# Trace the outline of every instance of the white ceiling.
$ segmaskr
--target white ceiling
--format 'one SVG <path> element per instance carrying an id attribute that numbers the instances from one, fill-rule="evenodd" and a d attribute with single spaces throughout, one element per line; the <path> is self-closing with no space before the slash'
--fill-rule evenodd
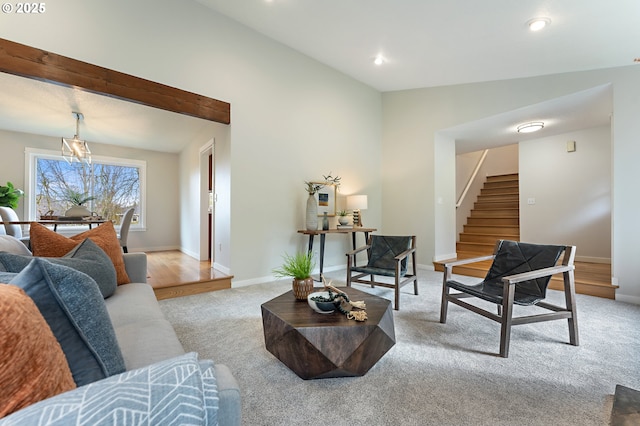
<path id="1" fill-rule="evenodd" d="M 458 154 L 507 145 L 523 141 L 542 138 L 583 129 L 609 125 L 613 107 L 612 88 L 610 84 L 604 85 L 497 115 L 445 129 L 440 132 L 444 136 L 456 141 L 456 150 Z M 517 133 L 517 125 L 530 121 L 541 121 L 546 125 L 543 129 L 534 133 L 524 134 Z"/>
<path id="2" fill-rule="evenodd" d="M 203 5 L 381 91 L 386 91 L 505 79 L 631 65 L 635 57 L 640 57 L 640 1 L 634 0 L 328 0 L 195 0 Z M 177 153 L 197 134 L 214 123 L 110 98 L 0 73 L 0 129 L 60 137 L 73 137 L 76 125 L 71 111 L 81 111 L 85 117 L 80 128 L 80 137 L 90 142 L 107 143 Z M 491 141 L 496 145 L 516 142 L 512 133 L 514 120 L 524 121 L 534 115 L 554 121 L 556 125 L 547 127 L 534 137 L 545 136 L 608 122 L 611 111 L 610 87 L 594 90 L 446 130 L 447 134 L 459 141 L 458 152 L 470 151 Z M 549 17 L 553 23 L 542 32 L 532 33 L 526 28 L 526 21 L 537 16 Z M 388 59 L 381 67 L 373 65 L 373 57 L 380 52 Z"/>
<path id="3" fill-rule="evenodd" d="M 381 91 L 388 91 L 525 77 L 593 69 L 633 65 L 633 59 L 640 56 L 640 0 L 326 0 L 195 0 L 200 3 L 253 29 Z M 542 16 L 551 18 L 551 25 L 541 32 L 530 32 L 526 24 L 530 19 Z M 373 58 L 381 52 L 389 61 L 381 67 L 373 65 Z"/>

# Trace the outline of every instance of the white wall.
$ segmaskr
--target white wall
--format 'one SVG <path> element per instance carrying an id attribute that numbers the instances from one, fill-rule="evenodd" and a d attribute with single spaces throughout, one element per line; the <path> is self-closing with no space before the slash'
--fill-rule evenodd
<path id="1" fill-rule="evenodd" d="M 232 105 L 229 144 L 225 152 L 229 160 L 229 194 L 218 194 L 218 203 L 228 203 L 229 237 L 221 257 L 228 259 L 235 286 L 258 281 L 271 275 L 271 270 L 280 264 L 282 253 L 305 249 L 307 241 L 295 231 L 303 228 L 306 193 L 303 186 L 304 180 L 315 180 L 330 172 L 343 178 L 341 197 L 355 192 L 369 195 L 369 209 L 364 212 L 365 225 L 380 228 L 382 196 L 380 172 L 381 154 L 381 96 L 379 92 L 209 10 L 193 1 L 161 0 L 86 2 L 79 6 L 76 0 L 60 0 L 45 13 L 33 19 L 20 19 L 15 15 L 0 15 L 0 26 L 4 38 L 228 102 Z M 349 245 L 347 236 L 330 236 L 327 240 L 326 268 L 345 264 L 344 252 Z M 76 31 L 59 31 L 67 22 L 74 22 Z M 181 171 L 183 178 L 190 172 Z"/>
<path id="2" fill-rule="evenodd" d="M 185 253 L 200 260 L 207 260 L 207 254 L 201 243 L 203 239 L 207 239 L 208 227 L 204 215 L 206 207 L 203 203 L 203 191 L 208 191 L 207 181 L 208 177 L 208 155 L 210 148 L 206 153 L 202 152 L 203 148 L 209 145 L 215 140 L 216 145 L 224 145 L 228 140 L 229 126 L 217 123 L 213 123 L 204 133 L 195 137 L 193 141 L 180 153 L 180 178 L 179 182 L 180 194 L 180 220 L 179 225 L 181 250 Z M 228 220 L 226 222 L 221 219 L 219 225 L 229 228 L 230 224 Z"/>
<path id="3" fill-rule="evenodd" d="M 497 148 L 490 149 L 482 169 L 483 176 L 494 176 L 519 173 L 519 150 L 518 143 Z"/>
<path id="4" fill-rule="evenodd" d="M 383 93 L 384 116 L 383 121 L 383 150 L 385 157 L 383 168 L 384 228 L 388 226 L 392 209 L 407 199 L 406 194 L 413 194 L 403 210 L 395 209 L 394 226 L 400 224 L 409 232 L 416 231 L 419 241 L 424 241 L 418 254 L 420 263 L 428 263 L 436 256 L 448 253 L 455 244 L 456 228 L 442 218 L 455 217 L 454 194 L 447 197 L 446 192 L 454 191 L 455 172 L 435 174 L 435 165 L 448 163 L 449 159 L 436 156 L 444 151 L 437 146 L 437 134 L 439 130 L 524 107 L 605 84 L 612 84 L 614 112 L 612 151 L 613 164 L 612 263 L 614 277 L 620 286 L 615 298 L 640 304 L 640 264 L 635 258 L 640 229 L 635 222 L 636 212 L 640 210 L 640 199 L 637 195 L 637 184 L 640 180 L 640 168 L 637 164 L 640 157 L 640 144 L 637 139 L 640 129 L 640 121 L 636 118 L 640 107 L 640 67 L 629 66 L 620 68 L 473 84 Z M 436 201 L 440 196 L 445 204 L 436 207 Z M 444 241 L 437 240 L 435 234 L 437 228 Z M 403 176 L 398 176 L 398 168 L 404 169 Z M 396 189 L 411 185 L 405 192 Z"/>
<path id="5" fill-rule="evenodd" d="M 611 257 L 611 135 L 609 125 L 520 143 L 520 230 L 521 240 L 535 243 L 568 244 L 577 246 L 577 255 L 580 260 L 591 261 L 609 262 Z M 567 152 L 566 147 L 567 141 L 576 141 L 576 152 Z M 530 198 L 535 199 L 535 204 L 527 204 Z"/>
<path id="6" fill-rule="evenodd" d="M 93 154 L 146 161 L 147 165 L 147 181 L 146 228 L 143 232 L 133 229 L 129 232 L 128 245 L 130 251 L 165 250 L 179 248 L 178 209 L 179 190 L 178 183 L 178 155 L 153 151 L 134 149 L 88 141 Z M 0 130 L 0 144 L 2 151 L 0 158 L 0 182 L 12 181 L 17 187 L 27 190 L 25 186 L 25 147 L 58 151 L 61 139 L 37 135 Z M 17 211 L 20 218 L 25 218 L 24 202 L 20 201 Z"/>

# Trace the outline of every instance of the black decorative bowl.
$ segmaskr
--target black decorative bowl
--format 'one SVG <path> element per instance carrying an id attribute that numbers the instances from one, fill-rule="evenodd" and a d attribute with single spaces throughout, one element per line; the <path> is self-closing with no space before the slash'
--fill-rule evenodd
<path id="1" fill-rule="evenodd" d="M 329 292 L 325 291 L 318 292 L 314 292 L 308 295 L 307 299 L 310 307 L 317 312 L 323 314 L 333 313 L 336 309 L 335 302 L 331 301 L 329 302 L 325 301 L 313 300 L 323 298 L 327 299 L 329 296 Z"/>

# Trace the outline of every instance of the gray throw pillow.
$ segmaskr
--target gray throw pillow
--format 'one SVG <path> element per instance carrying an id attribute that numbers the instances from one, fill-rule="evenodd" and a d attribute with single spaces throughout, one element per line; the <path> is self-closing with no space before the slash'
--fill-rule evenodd
<path id="1" fill-rule="evenodd" d="M 8 283 L 21 287 L 33 300 L 50 327 L 63 350 L 77 386 L 81 386 L 125 371 L 125 364 L 104 301 L 96 283 L 91 277 L 74 269 L 36 257 L 18 274 Z"/>
<path id="2" fill-rule="evenodd" d="M 8 283 L 18 274 L 8 272 L 0 271 L 0 283 Z"/>
<path id="3" fill-rule="evenodd" d="M 117 287 L 117 279 L 115 269 L 111 260 L 103 250 L 91 240 L 87 238 L 64 256 L 60 258 L 44 258 L 50 262 L 70 267 L 86 274 L 95 280 L 99 288 L 103 298 L 107 298 L 113 294 Z M 0 253 L 0 271 L 13 272 L 21 272 L 29 263 L 35 257 L 9 253 Z"/>

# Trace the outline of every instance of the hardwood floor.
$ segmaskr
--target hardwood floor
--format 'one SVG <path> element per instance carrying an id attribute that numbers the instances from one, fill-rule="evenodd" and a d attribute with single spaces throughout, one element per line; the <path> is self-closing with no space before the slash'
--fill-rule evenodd
<path id="1" fill-rule="evenodd" d="M 169 251 L 147 252 L 147 258 L 148 270 L 147 281 L 153 288 L 158 300 L 183 296 L 224 289 L 231 288 L 231 280 L 233 276 L 225 274 L 212 268 L 210 261 L 200 261 L 179 251 Z"/>

